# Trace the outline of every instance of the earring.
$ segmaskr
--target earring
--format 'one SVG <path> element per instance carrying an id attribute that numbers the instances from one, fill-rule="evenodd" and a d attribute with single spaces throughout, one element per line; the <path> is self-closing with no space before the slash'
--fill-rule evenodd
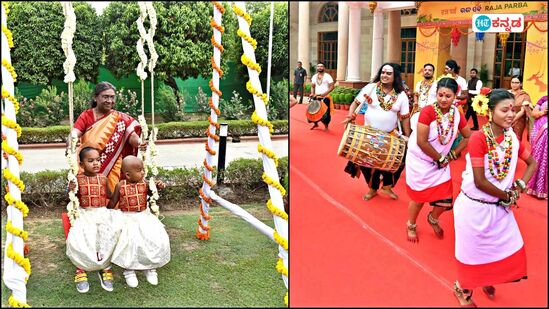
<path id="1" fill-rule="evenodd" d="M 492 122 L 492 113 L 489 113 L 488 117 L 489 115 L 489 122 Z"/>

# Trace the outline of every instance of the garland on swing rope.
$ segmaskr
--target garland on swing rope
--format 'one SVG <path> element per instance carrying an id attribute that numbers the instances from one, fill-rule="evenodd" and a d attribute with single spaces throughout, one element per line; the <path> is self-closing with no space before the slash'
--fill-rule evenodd
<path id="1" fill-rule="evenodd" d="M 205 149 L 209 155 L 215 156 L 216 152 L 215 150 L 211 149 L 209 143 L 213 140 L 215 144 L 221 138 L 216 134 L 216 130 L 220 128 L 220 125 L 212 119 L 211 114 L 208 118 L 210 125 L 205 131 L 205 133 L 208 137 L 208 139 L 205 143 Z M 200 207 L 201 217 L 198 218 L 198 223 L 199 227 L 197 227 L 196 237 L 201 240 L 208 240 L 209 238 L 210 226 L 202 224 L 203 219 L 206 223 L 212 218 L 204 210 L 202 201 Z M 221 54 L 224 52 L 224 48 L 222 44 L 216 41 L 215 36 L 216 29 L 220 34 L 221 37 L 225 31 L 225 27 L 217 23 L 212 16 L 210 20 L 210 25 L 214 34 L 212 34 L 211 43 Z M 223 77 L 223 72 L 220 67 L 216 62 L 214 56 L 211 56 L 210 61 L 213 70 L 218 74 L 219 78 Z M 209 82 L 209 86 L 212 92 L 212 96 L 214 92 L 218 97 L 222 97 L 222 92 L 215 86 L 212 78 Z M 215 105 L 211 96 L 208 101 L 208 102 L 212 112 L 214 112 L 218 117 L 221 113 L 220 109 L 215 106 Z M 202 175 L 203 182 L 211 188 L 215 186 L 215 182 L 207 177 L 205 171 Z M 221 3 L 215 1 L 211 1 L 215 8 L 221 15 L 225 13 L 225 10 Z M 200 188 L 199 193 L 204 203 L 209 204 L 213 203 L 212 199 L 206 196 L 202 188 Z M 207 159 L 204 159 L 204 166 L 211 174 L 215 169 L 207 163 Z M 201 230 L 206 232 L 202 234 Z M 213 128 L 213 133 L 211 132 Z"/>
<path id="2" fill-rule="evenodd" d="M 266 106 L 268 103 L 268 96 L 257 89 L 253 86 L 250 79 L 246 84 L 246 88 L 251 94 L 259 97 L 264 103 Z M 263 181 L 280 191 L 280 192 L 283 197 L 287 192 L 281 184 L 273 179 L 264 172 L 262 176 Z M 256 111 L 254 111 L 251 118 L 254 123 L 269 128 L 269 133 L 272 134 L 274 130 L 271 122 L 258 116 Z M 243 53 L 240 61 L 250 69 L 255 70 L 259 74 L 261 73 L 261 69 L 260 65 L 249 58 Z M 289 216 L 283 211 L 274 206 L 270 198 L 267 203 L 267 207 L 274 215 L 278 216 L 287 221 Z M 276 166 L 278 166 L 278 159 L 272 150 L 270 150 L 260 144 L 258 147 L 258 151 L 274 161 Z M 252 37 L 247 35 L 239 28 L 236 33 L 245 41 L 252 46 L 253 50 L 256 50 L 257 43 Z M 275 228 L 273 235 L 274 240 L 287 251 L 288 249 L 288 240 L 282 237 Z M 239 16 L 245 19 L 249 26 L 251 25 L 252 18 L 240 8 L 233 4 L 232 7 L 235 13 Z M 277 261 L 276 268 L 278 272 L 287 277 L 288 275 L 288 270 L 284 267 L 282 258 Z M 284 298 L 285 305 L 288 305 L 288 291 Z"/>
<path id="3" fill-rule="evenodd" d="M 23 157 L 21 153 L 8 145 L 7 138 L 3 133 L 2 136 L 2 140 L 1 147 L 3 151 L 3 156 L 6 160 L 8 159 L 8 155 L 11 155 L 15 157 L 19 164 L 20 165 L 22 165 L 23 161 Z"/>
<path id="4" fill-rule="evenodd" d="M 15 113 L 18 114 L 20 108 L 20 104 L 19 103 L 14 96 L 9 93 L 10 92 L 6 90 L 2 84 L 1 89 L 1 98 L 4 99 L 6 98 L 14 105 Z"/>

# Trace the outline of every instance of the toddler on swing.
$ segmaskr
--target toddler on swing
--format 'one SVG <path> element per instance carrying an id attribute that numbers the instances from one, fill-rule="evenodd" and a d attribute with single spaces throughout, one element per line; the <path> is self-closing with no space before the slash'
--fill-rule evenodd
<path id="1" fill-rule="evenodd" d="M 148 183 L 144 180 L 144 169 L 142 160 L 134 156 L 128 156 L 123 159 L 121 170 L 125 178 L 116 185 L 108 207 L 113 208 L 118 204 L 118 209 L 122 210 L 123 218 L 122 231 L 112 257 L 112 262 L 125 269 L 123 273 L 127 284 L 133 288 L 139 286 L 135 270 L 143 270 L 148 282 L 153 285 L 159 284 L 156 269 L 165 265 L 170 261 L 170 247 L 169 238 L 164 226 L 156 216 L 152 214 L 147 206 L 147 196 L 150 192 Z M 160 190 L 166 186 L 159 181 L 155 184 Z"/>
<path id="2" fill-rule="evenodd" d="M 111 267 L 111 257 L 121 231 L 120 228 L 123 220 L 121 211 L 106 208 L 108 199 L 111 195 L 107 186 L 107 178 L 99 172 L 101 166 L 99 150 L 91 147 L 85 147 L 79 152 L 80 165 L 84 171 L 76 176 L 78 187 L 77 196 L 80 204 L 78 215 L 68 233 L 66 241 L 66 255 L 77 268 L 75 278 L 76 287 L 78 292 L 85 293 L 89 291 L 89 286 L 86 271 L 99 271 L 99 276 L 102 288 L 108 291 L 113 291 L 113 277 Z M 76 185 L 72 180 L 69 184 L 69 190 L 74 190 Z"/>

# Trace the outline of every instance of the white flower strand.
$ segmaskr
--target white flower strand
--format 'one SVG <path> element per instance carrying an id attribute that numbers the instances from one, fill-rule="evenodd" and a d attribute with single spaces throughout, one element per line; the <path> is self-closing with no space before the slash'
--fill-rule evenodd
<path id="1" fill-rule="evenodd" d="M 145 118 L 142 114 L 138 116 L 138 121 L 142 129 L 141 137 L 140 142 L 146 140 L 148 136 L 148 126 L 146 122 Z M 149 163 L 148 165 L 149 151 L 149 147 L 144 151 L 139 150 L 139 154 L 138 156 L 144 163 L 144 167 L 145 177 L 146 177 L 148 173 Z"/>
<path id="2" fill-rule="evenodd" d="M 148 150 L 150 153 L 148 157 L 152 175 L 149 181 L 149 188 L 152 192 L 149 203 L 150 203 L 150 208 L 153 213 L 157 216 L 159 216 L 159 208 L 156 202 L 159 198 L 158 191 L 155 183 L 155 179 L 158 174 L 157 162 L 156 161 L 157 152 L 155 143 L 157 134 L 158 132 L 158 128 L 154 127 L 151 134 L 149 137 L 149 143 Z"/>
<path id="3" fill-rule="evenodd" d="M 156 29 L 157 21 L 156 13 L 152 2 L 145 2 L 145 6 L 146 6 L 149 17 L 150 23 L 150 27 L 146 37 L 147 45 L 149 49 L 150 54 L 150 58 L 148 66 L 149 66 L 149 70 L 152 74 L 154 71 L 158 57 L 154 45 L 153 38 L 155 34 Z"/>
<path id="4" fill-rule="evenodd" d="M 63 65 L 64 70 L 65 74 L 64 82 L 67 83 L 74 82 L 76 79 L 74 72 L 74 67 L 76 62 L 76 58 L 74 53 L 72 49 L 73 38 L 76 30 L 76 18 L 73 7 L 71 2 L 62 2 L 63 10 L 65 16 L 65 20 L 64 29 L 61 35 L 61 40 L 62 48 L 65 53 L 66 59 Z"/>
<path id="5" fill-rule="evenodd" d="M 79 169 L 77 159 L 76 149 L 76 145 L 78 138 L 75 132 L 71 132 L 70 141 L 66 156 L 69 167 L 69 169 L 67 178 L 69 182 L 73 181 L 76 185 L 74 190 L 69 191 L 69 202 L 67 205 L 67 209 L 68 215 L 71 225 L 73 225 L 75 220 L 78 216 L 79 201 L 76 195 L 78 191 L 78 183 L 76 177 L 78 173 Z"/>
<path id="6" fill-rule="evenodd" d="M 147 33 L 144 27 L 144 22 L 147 15 L 147 9 L 144 3 L 138 2 L 140 10 L 140 17 L 136 21 L 140 37 L 136 44 L 136 48 L 141 61 L 138 65 L 136 70 L 139 77 L 142 81 L 147 78 L 147 74 L 145 70 L 147 63 L 147 56 L 144 50 L 144 42 L 146 41 Z"/>

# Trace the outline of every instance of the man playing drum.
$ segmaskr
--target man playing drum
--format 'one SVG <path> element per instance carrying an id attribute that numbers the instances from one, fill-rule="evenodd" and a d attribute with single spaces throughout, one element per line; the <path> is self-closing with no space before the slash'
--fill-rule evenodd
<path id="1" fill-rule="evenodd" d="M 347 123 L 351 121 L 356 117 L 355 110 L 360 110 L 361 106 L 366 102 L 368 107 L 365 113 L 364 120 L 366 125 L 385 132 L 392 132 L 396 129 L 399 122 L 399 118 L 398 113 L 400 113 L 404 135 L 410 136 L 409 107 L 409 102 L 403 87 L 400 69 L 400 65 L 393 63 L 386 63 L 382 65 L 372 83 L 365 86 L 357 96 L 351 105 L 349 110 L 349 114 L 344 122 Z M 360 168 L 363 175 L 371 190 L 364 197 L 365 200 L 369 200 L 375 196 L 380 186 L 380 176 L 383 176 L 383 187 L 381 191 L 396 200 L 399 197 L 390 189 L 395 186 L 404 167 L 403 163 L 398 170 L 393 173 L 372 168 L 361 166 Z"/>
<path id="2" fill-rule="evenodd" d="M 316 69 L 317 73 L 312 76 L 311 83 L 311 90 L 310 97 L 315 100 L 319 100 L 324 103 L 327 107 L 326 111 L 320 120 L 315 121 L 307 120 L 310 122 L 314 122 L 313 127 L 312 125 L 311 130 L 318 127 L 318 121 L 321 121 L 324 125 L 326 130 L 328 130 L 328 126 L 331 120 L 331 114 L 334 110 L 333 102 L 331 97 L 329 94 L 333 91 L 334 87 L 334 81 L 332 77 L 328 73 L 324 72 L 324 63 L 318 62 Z"/>

